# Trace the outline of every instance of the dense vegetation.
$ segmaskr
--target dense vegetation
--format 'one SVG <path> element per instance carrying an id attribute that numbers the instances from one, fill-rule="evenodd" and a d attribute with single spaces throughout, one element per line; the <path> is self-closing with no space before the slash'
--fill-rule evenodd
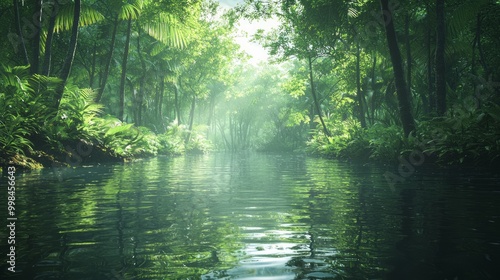
<path id="1" fill-rule="evenodd" d="M 0 79 L 0 165 L 13 164 L 29 167 L 72 164 L 166 154 L 215 150 L 306 151 L 310 153 L 349 159 L 399 160 L 416 166 L 426 159 L 444 164 L 494 164 L 500 160 L 500 54 L 496 49 L 500 42 L 500 2 L 495 0 L 465 1 L 335 1 L 310 0 L 268 1 L 248 0 L 232 9 L 223 9 L 215 2 L 194 0 L 126 1 L 111 0 L 93 1 L 15 1 L 0 1 L 1 10 Z M 254 66 L 236 42 L 237 24 L 242 20 L 272 19 L 280 24 L 275 29 L 257 31 L 253 38 L 266 47 L 272 59 Z"/>

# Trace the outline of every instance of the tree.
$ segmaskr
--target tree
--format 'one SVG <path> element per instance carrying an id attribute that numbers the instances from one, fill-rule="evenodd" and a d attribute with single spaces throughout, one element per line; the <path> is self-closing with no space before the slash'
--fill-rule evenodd
<path id="1" fill-rule="evenodd" d="M 56 92 L 55 100 L 56 100 L 55 108 L 58 108 L 64 91 L 64 86 L 65 86 L 70 73 L 71 69 L 74 59 L 77 45 L 79 24 L 80 19 L 81 1 L 79 0 L 75 0 L 71 37 L 69 44 L 69 47 L 63 67 L 61 71 L 60 78 L 62 82 L 59 88 Z"/>
<path id="2" fill-rule="evenodd" d="M 394 23 L 394 19 L 392 11 L 389 8 L 388 0 L 381 0 L 381 9 L 384 16 L 386 35 L 388 45 L 393 68 L 398 100 L 400 116 L 405 136 L 406 138 L 415 128 L 414 119 L 413 119 L 410 95 L 408 89 L 404 76 L 404 70 L 400 51 L 398 46 Z"/>
<path id="3" fill-rule="evenodd" d="M 444 0 L 436 0 L 436 16 L 437 28 L 436 33 L 437 37 L 436 42 L 436 52 L 435 63 L 436 69 L 435 73 L 436 77 L 436 103 L 437 112 L 439 116 L 443 116 L 446 111 L 446 76 L 445 53 L 445 9 Z"/>

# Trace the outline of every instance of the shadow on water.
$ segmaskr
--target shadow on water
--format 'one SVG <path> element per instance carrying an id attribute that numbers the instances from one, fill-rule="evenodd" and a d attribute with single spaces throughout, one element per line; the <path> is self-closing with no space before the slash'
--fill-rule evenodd
<path id="1" fill-rule="evenodd" d="M 249 154 L 220 154 L 151 159 L 127 164 L 103 165 L 62 170 L 62 178 L 48 169 L 39 173 L 19 174 L 17 180 L 16 205 L 18 221 L 16 225 L 16 273 L 6 272 L 7 264 L 2 263 L 2 279 L 298 279 L 499 279 L 500 249 L 498 176 L 494 172 L 471 170 L 440 172 L 424 169 L 392 191 L 383 177 L 384 168 L 372 165 L 359 165 L 294 155 Z M 7 241 L 0 244 L 3 253 L 8 251 Z M 7 240 L 7 231 L 1 231 L 1 240 Z M 6 198 L 2 196 L 1 204 L 6 205 Z"/>

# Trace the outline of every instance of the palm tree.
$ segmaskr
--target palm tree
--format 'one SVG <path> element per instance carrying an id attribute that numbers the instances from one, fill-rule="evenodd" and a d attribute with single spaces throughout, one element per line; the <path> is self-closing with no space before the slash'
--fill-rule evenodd
<path id="1" fill-rule="evenodd" d="M 181 48 L 185 46 L 189 36 L 190 28 L 188 23 L 193 20 L 195 15 L 187 20 L 185 23 L 182 23 L 177 15 L 164 12 L 153 11 L 143 4 L 150 4 L 155 2 L 149 2 L 145 3 L 141 2 L 134 3 L 135 13 L 127 15 L 127 20 L 126 39 L 124 52 L 122 60 L 122 70 L 119 89 L 119 109 L 118 118 L 123 121 L 124 117 L 125 85 L 127 69 L 127 63 L 129 52 L 130 37 L 132 29 L 132 20 L 138 20 L 138 26 L 152 37 L 166 45 Z M 143 10 L 146 10 L 145 16 L 140 16 Z"/>
<path id="2" fill-rule="evenodd" d="M 55 107 L 58 108 L 61 101 L 64 90 L 64 86 L 65 86 L 71 70 L 71 67 L 73 63 L 77 45 L 78 33 L 80 17 L 81 5 L 81 0 L 75 0 L 73 20 L 72 27 L 71 37 L 68 52 L 60 75 L 61 83 L 60 88 L 56 92 L 56 102 Z"/>
<path id="3" fill-rule="evenodd" d="M 95 10 L 89 7 L 86 7 L 82 9 L 81 0 L 75 0 L 74 3 L 69 3 L 61 8 L 55 17 L 51 15 L 48 28 L 48 39 L 46 43 L 45 52 L 45 57 L 44 62 L 48 63 L 48 65 L 44 65 L 44 72 L 48 75 L 50 73 L 52 33 L 71 29 L 71 35 L 67 54 L 59 76 L 61 83 L 59 87 L 56 91 L 55 100 L 55 108 L 58 108 L 61 101 L 66 83 L 71 71 L 75 55 L 78 39 L 78 33 L 79 27 L 95 23 L 102 20 L 103 16 Z"/>

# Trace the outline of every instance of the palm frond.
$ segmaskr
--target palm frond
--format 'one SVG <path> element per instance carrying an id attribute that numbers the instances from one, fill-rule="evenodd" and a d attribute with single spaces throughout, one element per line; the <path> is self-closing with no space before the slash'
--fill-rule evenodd
<path id="1" fill-rule="evenodd" d="M 448 26 L 449 31 L 455 36 L 468 29 L 471 25 L 471 21 L 475 20 L 477 15 L 485 6 L 490 0 L 477 0 L 475 1 L 466 1 L 456 9 L 453 12 L 449 21 Z"/>
<path id="2" fill-rule="evenodd" d="M 181 24 L 179 20 L 174 16 L 170 14 L 165 13 L 161 13 L 155 21 L 147 23 L 141 26 L 148 34 L 157 40 L 167 45 L 175 47 L 182 48 L 187 45 L 188 29 L 185 25 Z"/>
<path id="3" fill-rule="evenodd" d="M 152 56 L 155 56 L 159 54 L 163 51 L 164 51 L 166 47 L 165 45 L 158 42 L 156 42 L 153 46 L 150 52 L 151 57 Z"/>
<path id="4" fill-rule="evenodd" d="M 140 7 L 136 5 L 130 4 L 124 4 L 121 8 L 118 16 L 119 18 L 120 19 L 125 20 L 132 19 L 136 19 L 139 17 L 140 13 Z"/>
<path id="5" fill-rule="evenodd" d="M 359 14 L 359 13 L 355 8 L 349 7 L 348 10 L 348 16 L 352 18 L 357 18 Z"/>
<path id="6" fill-rule="evenodd" d="M 70 30 L 72 28 L 74 7 L 74 3 L 69 3 L 69 4 L 62 6 L 59 11 L 56 17 L 55 22 L 54 32 L 58 32 Z M 91 7 L 86 5 L 82 5 L 81 9 L 79 25 L 81 27 L 90 25 L 104 20 L 104 16 L 98 11 Z"/>

